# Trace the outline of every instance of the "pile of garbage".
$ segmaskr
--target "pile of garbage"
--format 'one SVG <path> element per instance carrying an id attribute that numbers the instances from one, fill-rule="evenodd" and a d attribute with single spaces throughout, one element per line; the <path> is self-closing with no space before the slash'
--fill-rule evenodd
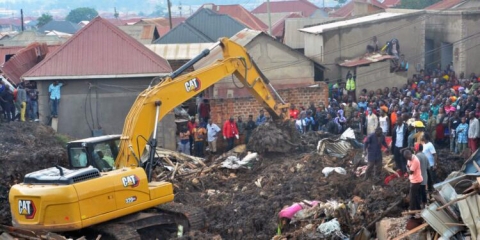
<path id="1" fill-rule="evenodd" d="M 64 166 L 68 166 L 65 148 L 67 139 L 63 136 L 57 135 L 52 128 L 37 123 L 21 122 L 12 122 L 8 124 L 0 124 L 0 134 L 1 138 L 0 145 L 0 161 L 3 165 L 0 169 L 0 224 L 11 225 L 11 215 L 8 200 L 8 193 L 11 186 L 22 181 L 25 174 L 42 169 L 52 167 L 56 165 Z"/>
<path id="2" fill-rule="evenodd" d="M 320 151 L 306 152 L 301 149 L 306 146 L 312 150 L 316 148 L 319 140 L 323 138 L 321 133 L 309 136 L 303 136 L 297 141 L 300 146 L 292 146 L 289 152 L 275 151 L 264 154 L 257 152 L 248 152 L 250 145 L 245 148 L 241 146 L 223 155 L 205 159 L 206 169 L 215 168 L 211 171 L 188 175 L 178 175 L 173 180 L 176 195 L 174 201 L 203 208 L 207 215 L 209 225 L 206 232 L 218 234 L 225 239 L 248 238 L 269 239 L 276 235 L 289 238 L 316 239 L 332 236 L 342 238 L 354 235 L 364 227 L 374 231 L 375 224 L 371 225 L 371 221 L 381 217 L 399 217 L 404 209 L 403 195 L 398 193 L 408 193 L 408 179 L 402 178 L 393 179 L 387 186 L 382 180 L 391 173 L 384 171 L 379 179 L 361 180 L 356 171 L 358 167 L 365 164 L 362 155 L 362 144 L 346 136 L 352 132 L 348 131 L 344 136 L 338 136 L 330 140 Z M 335 142 L 348 146 L 343 151 L 339 148 L 335 148 Z M 311 143 L 313 137 L 317 137 L 315 146 Z"/>
<path id="3" fill-rule="evenodd" d="M 257 127 L 254 130 L 247 146 L 249 150 L 262 154 L 263 153 L 270 153 L 274 152 L 279 153 L 285 153 L 289 152 L 296 147 L 300 146 L 300 135 L 297 130 L 293 122 L 288 121 L 279 123 L 272 122 L 268 122 Z"/>

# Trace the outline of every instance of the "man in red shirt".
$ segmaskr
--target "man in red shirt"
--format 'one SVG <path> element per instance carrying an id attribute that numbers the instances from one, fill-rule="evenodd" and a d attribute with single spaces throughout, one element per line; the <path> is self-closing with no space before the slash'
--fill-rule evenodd
<path id="1" fill-rule="evenodd" d="M 294 119 L 294 120 L 298 118 L 299 112 L 298 108 L 297 110 L 294 104 L 291 104 L 289 111 L 289 112 L 290 119 Z"/>
<path id="2" fill-rule="evenodd" d="M 403 151 L 404 157 L 408 160 L 407 167 L 407 172 L 409 173 L 410 187 L 410 197 L 409 210 L 420 210 L 421 208 L 420 187 L 423 180 L 420 163 L 419 159 L 415 155 L 414 156 L 410 150 L 407 149 Z"/>
<path id="3" fill-rule="evenodd" d="M 197 125 L 195 119 L 195 117 L 191 117 L 189 122 L 187 124 L 188 130 L 190 135 L 189 136 L 190 146 L 190 150 L 191 154 L 193 152 L 194 138 L 194 131 Z"/>
<path id="4" fill-rule="evenodd" d="M 233 149 L 234 144 L 234 140 L 235 138 L 239 139 L 239 134 L 236 123 L 234 121 L 234 117 L 232 116 L 231 115 L 230 119 L 225 122 L 222 130 L 224 139 L 228 140 L 227 141 L 227 151 Z"/>

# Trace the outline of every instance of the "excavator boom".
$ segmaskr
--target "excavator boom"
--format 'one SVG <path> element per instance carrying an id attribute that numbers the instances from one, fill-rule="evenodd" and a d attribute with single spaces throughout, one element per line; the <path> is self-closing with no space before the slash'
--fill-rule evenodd
<path id="1" fill-rule="evenodd" d="M 133 165 L 138 165 L 137 160 L 142 153 L 146 146 L 156 123 L 162 119 L 166 114 L 185 101 L 195 96 L 204 90 L 228 76 L 234 74 L 258 101 L 262 103 L 265 108 L 274 119 L 278 119 L 282 117 L 282 110 L 290 106 L 284 103 L 268 81 L 259 70 L 246 51 L 242 46 L 226 38 L 222 38 L 215 46 L 220 45 L 223 51 L 223 60 L 220 60 L 207 67 L 179 76 L 182 70 L 188 68 L 203 57 L 208 55 L 208 51 L 183 66 L 179 71 L 175 72 L 157 85 L 147 89 L 140 94 L 135 102 L 126 119 L 121 139 L 119 155 L 117 157 L 115 164 L 117 168 Z M 271 93 L 269 89 L 273 91 L 282 102 L 279 105 Z M 156 111 L 155 110 L 157 103 L 161 103 L 160 112 L 155 118 Z"/>
<path id="2" fill-rule="evenodd" d="M 244 48 L 236 43 L 223 37 L 215 46 L 219 45 L 223 51 L 223 58 L 204 68 L 182 75 L 183 71 L 207 55 L 211 49 L 205 51 L 156 85 L 145 90 L 138 96 L 127 116 L 122 134 L 89 138 L 70 142 L 67 147 L 71 169 L 56 167 L 33 172 L 26 175 L 23 183 L 12 186 L 9 196 L 13 227 L 37 231 L 70 232 L 87 228 L 102 233 L 113 234 L 118 239 L 139 239 L 135 231 L 147 228 L 156 228 L 161 225 L 174 224 L 181 229 L 200 229 L 204 224 L 204 215 L 202 210 L 176 206 L 172 208 L 174 196 L 173 185 L 169 182 L 160 182 L 152 181 L 157 125 L 160 120 L 177 106 L 228 76 L 234 74 L 245 87 L 264 107 L 274 119 L 282 118 L 285 109 L 289 107 L 273 88 L 269 82 L 261 73 Z M 147 162 L 141 162 L 141 156 L 145 151 L 149 154 Z M 112 225 L 120 225 L 124 232 L 117 232 Z"/>

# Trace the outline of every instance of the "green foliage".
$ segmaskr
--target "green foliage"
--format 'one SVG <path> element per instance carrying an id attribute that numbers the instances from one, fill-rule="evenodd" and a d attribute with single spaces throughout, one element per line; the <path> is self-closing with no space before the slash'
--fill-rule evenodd
<path id="1" fill-rule="evenodd" d="M 47 13 L 43 13 L 37 20 L 38 21 L 37 26 L 38 28 L 39 26 L 39 28 L 43 26 L 49 22 L 53 20 L 53 16 L 51 14 Z"/>
<path id="2" fill-rule="evenodd" d="M 422 1 L 416 0 L 402 0 L 400 6 L 398 6 L 398 8 L 409 9 L 422 9 L 440 1 L 442 0 L 420 0 Z"/>
<path id="3" fill-rule="evenodd" d="M 168 9 L 163 5 L 156 5 L 155 10 L 148 16 L 153 17 L 167 17 L 168 15 Z"/>
<path id="4" fill-rule="evenodd" d="M 66 147 L 67 143 L 71 141 L 72 139 L 72 138 L 66 135 L 61 134 L 57 133 L 55 135 L 56 140 L 63 146 Z"/>
<path id="5" fill-rule="evenodd" d="M 98 12 L 95 9 L 86 7 L 80 7 L 82 8 L 78 8 L 71 10 L 69 14 L 67 15 L 66 20 L 74 23 L 78 23 L 81 21 L 89 21 L 93 19 L 94 17 L 98 16 Z"/>

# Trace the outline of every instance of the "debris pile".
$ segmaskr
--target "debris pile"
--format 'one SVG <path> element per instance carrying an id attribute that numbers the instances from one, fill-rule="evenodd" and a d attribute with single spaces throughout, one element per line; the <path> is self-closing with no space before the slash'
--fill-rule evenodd
<path id="1" fill-rule="evenodd" d="M 0 161 L 3 165 L 0 169 L 0 196 L 2 196 L 0 200 L 0 224 L 11 224 L 11 218 L 8 200 L 8 193 L 11 186 L 22 181 L 25 174 L 42 169 L 52 167 L 56 165 L 67 166 L 67 156 L 66 156 L 64 136 L 57 135 L 54 130 L 49 127 L 35 123 L 23 122 L 13 122 L 9 124 L 0 124 L 0 135 L 2 139 L 0 142 Z"/>
<path id="2" fill-rule="evenodd" d="M 296 147 L 300 146 L 300 135 L 296 129 L 294 123 L 289 121 L 285 121 L 280 123 L 268 122 L 257 127 L 253 131 L 247 147 L 250 150 L 261 154 L 269 152 L 272 153 L 274 152 L 279 153 L 285 153 L 289 152 Z"/>

